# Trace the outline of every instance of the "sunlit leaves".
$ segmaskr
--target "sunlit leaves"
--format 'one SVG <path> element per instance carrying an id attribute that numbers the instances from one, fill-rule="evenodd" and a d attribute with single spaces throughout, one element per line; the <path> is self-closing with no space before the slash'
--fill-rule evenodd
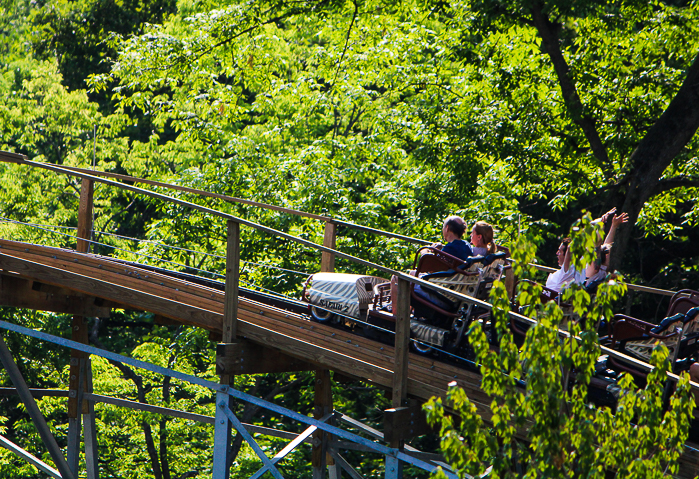
<path id="1" fill-rule="evenodd" d="M 611 473 L 618 477 L 665 477 L 665 471 L 674 473 L 687 436 L 693 401 L 686 373 L 681 378 L 668 411 L 662 401 L 669 363 L 665 346 L 656 346 L 651 361 L 654 367 L 645 389 L 636 389 L 631 375 L 623 375 L 617 384 L 621 390 L 616 411 L 588 403 L 588 388 L 600 350 L 595 325 L 603 318 L 610 319 L 612 302 L 626 289 L 618 277 L 600 286 L 592 305 L 587 291 L 573 290 L 566 293 L 563 300 L 571 301 L 582 320 L 577 322 L 553 301 L 542 304 L 539 299 L 540 288 L 521 282 L 518 303 L 530 305 L 523 312 L 536 320 L 529 329 L 521 350 L 517 349 L 508 326 L 509 307 L 504 285 L 495 283 L 491 296 L 493 307 L 490 335 L 499 338 L 498 350 L 493 351 L 480 323 L 475 322 L 469 333 L 469 341 L 476 353 L 483 377 L 480 387 L 492 398 L 489 415 L 481 418 L 474 401 L 470 400 L 462 389 L 453 384 L 448 389 L 446 399 L 432 398 L 424 407 L 429 420 L 440 427 L 442 449 L 451 466 L 461 475 L 497 477 L 577 477 L 602 478 Z M 511 250 L 518 276 L 526 276 L 529 262 L 534 254 L 531 245 L 522 240 Z M 578 249 L 596 242 L 598 230 L 586 218 L 572 240 Z M 447 408 L 461 420 L 446 414 Z M 559 326 L 569 332 L 561 334 Z"/>

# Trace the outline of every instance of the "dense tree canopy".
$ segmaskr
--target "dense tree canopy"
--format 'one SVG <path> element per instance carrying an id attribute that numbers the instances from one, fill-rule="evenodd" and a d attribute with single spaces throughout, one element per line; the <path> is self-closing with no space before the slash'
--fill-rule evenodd
<path id="1" fill-rule="evenodd" d="M 524 230 L 542 246 L 539 260 L 552 265 L 554 245 L 585 208 L 597 214 L 614 206 L 629 212 L 636 225 L 620 229 L 613 257 L 620 269 L 637 281 L 672 289 L 697 286 L 699 267 L 695 246 L 699 240 L 699 136 L 699 5 L 696 1 L 430 0 L 263 0 L 259 1 L 163 0 L 0 0 L 0 148 L 52 163 L 125 173 L 303 210 L 430 240 L 438 240 L 443 216 L 453 213 L 494 223 L 498 241 L 508 246 Z M 98 184 L 95 195 L 96 251 L 160 265 L 155 256 L 217 275 L 223 271 L 225 227 L 214 219 Z M 77 180 L 0 163 L 3 236 L 72 247 L 79 192 Z M 244 282 L 297 296 L 305 274 L 318 271 L 320 257 L 314 252 L 244 228 Z M 148 354 L 165 365 L 185 342 L 211 348 L 201 332 L 155 326 L 151 317 L 125 315 L 94 326 L 96 340 L 137 355 Z M 413 261 L 413 246 L 341 227 L 338 249 L 399 269 Z M 321 243 L 322 224 L 288 215 L 185 196 L 191 199 Z M 131 399 L 161 400 L 168 386 L 146 377 L 140 391 L 136 381 L 107 363 L 98 365 L 106 381 Z M 121 447 L 138 448 L 157 437 L 142 421 L 114 427 L 110 457 L 117 458 Z M 67 325 L 66 317 L 10 311 L 5 316 L 40 327 Z M 204 411 L 212 405 L 184 388 L 170 399 Z M 272 394 L 280 385 L 269 378 L 240 386 L 258 389 L 260 395 Z M 158 423 L 177 443 L 187 436 L 179 424 Z M 52 368 L 55 385 L 65 383 L 65 366 L 57 359 Z M 181 364 L 209 375 L 201 359 L 186 357 Z M 165 478 L 166 462 L 143 453 L 139 465 L 158 463 Z M 108 342 L 126 327 L 133 328 L 118 345 Z M 9 220 L 63 228 L 28 227 L 9 224 Z M 307 386 L 310 378 L 294 376 L 295 385 Z M 123 431 L 136 427 L 139 434 L 124 439 Z M 357 268 L 338 261 L 339 270 Z M 268 269 L 267 264 L 301 273 Z M 182 455 L 177 445 L 168 454 Z"/>

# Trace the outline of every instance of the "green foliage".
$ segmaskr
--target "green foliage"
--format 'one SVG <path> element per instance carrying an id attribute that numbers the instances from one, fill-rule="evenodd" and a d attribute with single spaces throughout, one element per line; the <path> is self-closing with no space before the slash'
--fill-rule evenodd
<path id="1" fill-rule="evenodd" d="M 596 329 L 598 321 L 611 318 L 610 303 L 626 289 L 620 277 L 616 277 L 603 284 L 592 303 L 588 292 L 569 287 L 563 299 L 572 303 L 580 321 L 572 321 L 553 300 L 541 305 L 539 298 L 542 287 L 524 283 L 518 297 L 519 304 L 528 304 L 524 314 L 537 319 L 528 332 L 522 348 L 518 350 L 508 325 L 509 305 L 503 283 L 495 283 L 491 294 L 493 334 L 499 338 L 498 349 L 492 351 L 482 326 L 477 322 L 471 327 L 469 339 L 475 350 L 483 377 L 480 387 L 493 398 L 488 417 L 483 418 L 461 388 L 451 384 L 445 400 L 433 397 L 424 407 L 431 423 L 440 427 L 442 449 L 451 466 L 461 475 L 497 477 L 605 477 L 606 471 L 612 471 L 619 477 L 664 477 L 677 471 L 677 461 L 688 433 L 690 416 L 694 403 L 687 374 L 683 373 L 667 410 L 662 400 L 666 374 L 669 370 L 668 351 L 663 345 L 656 347 L 651 361 L 654 367 L 645 390 L 636 390 L 631 376 L 626 375 L 619 381 L 620 393 L 615 411 L 588 403 L 588 388 L 600 350 Z M 534 247 L 521 237 L 511 250 L 515 262 L 515 273 L 521 278 L 532 274 L 528 265 L 534 255 Z M 571 246 L 579 253 L 595 241 L 599 231 L 586 217 L 582 220 Z M 559 327 L 567 328 L 568 334 L 559 334 Z"/>
<path id="2" fill-rule="evenodd" d="M 543 2 L 543 10 L 559 32 L 561 49 L 582 99 L 582 110 L 569 109 L 561 95 L 560 85 L 531 19 L 534 2 L 357 0 L 221 2 L 190 0 L 49 0 L 38 2 L 0 0 L 0 147 L 40 161 L 126 173 L 302 210 L 437 241 L 443 217 L 456 212 L 470 221 L 484 219 L 496 225 L 498 243 L 512 243 L 526 229 L 538 244 L 549 240 L 575 217 L 580 204 L 595 210 L 609 190 L 624 183 L 628 157 L 673 96 L 698 46 L 697 2 Z M 214 277 L 224 271 L 225 223 L 213 218 L 98 184 L 95 195 L 96 252 L 176 269 L 201 268 Z M 59 232 L 2 222 L 2 237 L 72 248 L 77 218 L 79 183 L 73 179 L 4 163 L 0 168 L 0 213 L 11 220 L 58 226 Z M 165 430 L 173 445 L 166 448 L 176 473 L 210 460 L 201 448 L 211 431 L 145 414 L 124 424 L 118 411 L 99 410 L 108 474 L 125 478 L 117 463 L 123 455 L 137 450 L 130 465 L 142 475 L 152 474 L 144 447 L 148 423 L 156 437 Z M 110 348 L 211 377 L 211 345 L 200 333 L 155 327 L 149 315 L 115 312 L 98 337 Z M 243 227 L 243 282 L 297 297 L 306 274 L 319 270 L 319 253 Z M 653 197 L 638 217 L 641 230 L 692 245 L 698 214 L 696 188 L 682 186 Z M 595 343 L 592 334 L 580 330 L 581 345 L 565 341 L 553 358 L 541 358 L 531 351 L 523 369 L 514 346 L 503 343 L 502 356 L 489 359 L 496 371 L 511 371 L 509 376 L 491 373 L 484 381 L 495 390 L 516 388 L 511 377 L 532 373 L 532 388 L 547 385 L 526 364 L 552 365 L 558 360 L 584 380 Z M 338 249 L 387 266 L 405 268 L 413 261 L 413 246 L 341 227 Z M 181 194 L 185 198 L 321 243 L 324 234 L 320 222 Z M 578 315 L 586 313 L 590 324 L 609 317 L 620 284 L 603 287 L 592 309 L 584 292 L 570 293 Z M 521 300 L 542 323 L 531 341 L 553 342 L 561 313 L 536 304 L 537 290 L 523 288 Z M 513 437 L 508 414 L 523 409 L 555 410 L 561 397 L 497 403 L 498 435 Z M 108 363 L 99 363 L 103 392 L 118 390 L 123 398 L 138 399 L 138 386 Z M 664 179 L 692 177 L 697 167 L 697 138 L 693 139 L 666 170 Z M 169 402 L 202 411 L 210 410 L 211 400 L 176 383 Z M 373 421 L 377 410 L 365 406 L 384 400 L 358 390 L 337 401 Z M 597 158 L 576 122 L 582 114 L 592 117 L 609 157 Z M 67 331 L 66 317 L 3 312 L 25 325 L 44 317 L 36 329 Z M 35 381 L 65 387 L 65 364 L 53 358 Z M 28 424 L 8 413 L 7 427 L 38 452 L 38 440 Z M 543 453 L 564 439 L 523 450 L 509 442 L 509 465 Z M 696 258 L 644 269 L 686 279 Z M 143 393 L 148 401 L 163 401 L 164 379 L 145 375 Z M 299 387 L 278 400 L 290 403 L 308 401 L 307 377 L 286 377 Z M 239 384 L 264 394 L 275 391 L 275 379 Z M 29 466 L 3 461 L 0 466 L 22 477 L 33 477 Z M 253 467 L 254 458 L 246 449 L 240 455 L 241 472 Z M 30 361 L 41 353 L 16 343 L 12 347 Z M 54 420 L 60 409 L 50 399 L 42 405 Z M 572 248 L 589 251 L 589 234 L 576 241 Z M 338 260 L 338 271 L 358 272 L 357 266 Z M 375 462 L 367 461 L 363 473 L 378 476 Z M 535 251 L 523 248 L 523 264 L 534 259 Z M 593 228 L 586 217 L 577 227 L 589 233 Z M 484 439 L 478 450 L 482 457 L 492 441 Z M 302 454 L 291 467 L 306 468 Z M 502 320 L 495 327 L 507 338 Z M 183 265 L 163 264 L 156 257 Z M 188 441 L 196 452 L 185 452 Z"/>
<path id="3" fill-rule="evenodd" d="M 115 56 L 116 52 L 107 48 L 103 40 L 110 34 L 119 34 L 126 35 L 138 30 L 146 23 L 159 23 L 170 13 L 174 12 L 175 0 L 110 0 L 106 1 L 84 0 L 47 0 L 38 8 L 32 9 L 29 21 L 36 26 L 32 33 L 31 41 L 34 52 L 41 58 L 59 58 L 59 69 L 63 74 L 64 82 L 71 90 L 85 88 L 85 79 L 91 74 L 109 71 L 109 58 Z"/>

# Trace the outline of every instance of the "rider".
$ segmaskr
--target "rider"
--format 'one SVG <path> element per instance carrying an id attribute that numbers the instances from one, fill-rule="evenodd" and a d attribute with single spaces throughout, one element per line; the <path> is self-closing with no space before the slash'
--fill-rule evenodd
<path id="1" fill-rule="evenodd" d="M 573 283 L 583 284 L 584 283 L 589 284 L 606 276 L 606 272 L 609 261 L 609 252 L 613 243 L 616 229 L 622 224 L 628 222 L 628 214 L 625 212 L 615 216 L 616 208 L 612 209 L 599 218 L 593 221 L 593 223 L 601 222 L 606 223 L 611 217 L 611 224 L 609 232 L 603 242 L 601 236 L 596 247 L 598 256 L 598 260 L 587 266 L 586 271 L 577 271 L 571 265 L 570 238 L 565 238 L 560 245 L 557 254 L 558 264 L 560 269 L 550 274 L 547 279 L 546 288 L 559 293 L 567 286 Z"/>
<path id="2" fill-rule="evenodd" d="M 471 246 L 467 241 L 462 239 L 463 235 L 466 230 L 466 224 L 462 217 L 456 216 L 449 216 L 444 221 L 442 231 L 443 238 L 446 244 L 438 242 L 430 246 L 463 260 L 474 255 Z M 430 291 L 422 289 L 419 285 L 415 285 L 415 292 L 421 292 L 433 302 L 432 296 L 435 302 L 439 302 L 435 294 Z M 397 276 L 392 276 L 390 289 L 392 302 L 397 296 Z M 429 253 L 429 249 L 424 249 L 421 254 Z M 413 270 L 408 274 L 415 275 L 417 271 Z"/>
<path id="3" fill-rule="evenodd" d="M 463 235 L 466 230 L 466 223 L 460 216 L 450 216 L 444 220 L 442 231 L 443 238 L 446 244 L 439 243 L 434 243 L 430 246 L 463 260 L 473 255 L 472 247 L 468 242 L 462 239 Z M 422 251 L 429 252 L 427 249 Z"/>
<path id="4" fill-rule="evenodd" d="M 469 242 L 461 239 L 466 231 L 466 222 L 459 216 L 449 216 L 444 222 L 442 226 L 442 237 L 446 244 L 438 243 L 434 243 L 430 246 L 463 260 L 473 255 L 473 251 Z M 415 287 L 415 292 L 421 295 L 438 306 L 445 308 L 449 307 L 437 294 L 416 284 Z M 391 279 L 391 301 L 398 296 L 398 278 L 394 275 Z M 409 274 L 415 277 L 416 271 L 412 270 Z M 430 250 L 424 249 L 421 254 L 427 254 Z"/>

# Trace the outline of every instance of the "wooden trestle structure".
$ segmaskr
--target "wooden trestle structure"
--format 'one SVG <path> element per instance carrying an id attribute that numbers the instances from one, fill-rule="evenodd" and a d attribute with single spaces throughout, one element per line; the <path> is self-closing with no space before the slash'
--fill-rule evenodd
<path id="1" fill-rule="evenodd" d="M 226 214 L 168 196 L 96 176 L 101 175 L 192 192 L 187 188 L 112 174 L 66 168 L 27 161 L 22 155 L 0 153 L 0 159 L 82 177 L 78 235 L 81 239 L 75 251 L 0 239 L 0 305 L 73 314 L 72 341 L 60 343 L 71 348 L 71 380 L 68 393 L 69 430 L 67 460 L 49 438 L 43 438 L 59 470 L 44 471 L 55 477 L 78 477 L 81 429 L 84 436 L 88 479 L 99 477 L 95 437 L 94 402 L 111 400 L 92 393 L 89 354 L 107 354 L 89 346 L 85 317 L 106 317 L 113 308 L 152 312 L 159 321 L 171 321 L 203 328 L 222 339 L 217 348 L 217 371 L 221 378 L 220 384 L 204 384 L 217 392 L 217 417 L 194 419 L 215 424 L 213 479 L 228 478 L 226 455 L 233 427 L 243 434 L 256 449 L 248 431 L 260 431 L 253 426 L 241 424 L 226 405 L 231 397 L 255 400 L 230 388 L 234 375 L 305 370 L 316 370 L 314 422 L 288 414 L 310 425 L 305 434 L 293 438 L 285 454 L 302 442 L 313 440 L 313 477 L 319 479 L 329 472 L 334 479 L 344 473 L 356 479 L 360 475 L 337 453 L 337 440 L 353 441 L 332 424 L 342 420 L 388 442 L 388 446 L 372 445 L 358 440 L 353 447 L 386 455 L 386 479 L 401 478 L 401 465 L 407 461 L 429 470 L 435 468 L 439 459 L 404 446 L 405 441 L 428 430 L 418 404 L 434 396 L 443 396 L 449 382 L 454 381 L 465 390 L 486 422 L 490 416 L 490 398 L 479 389 L 481 375 L 408 352 L 409 283 L 422 281 L 334 250 L 337 221 L 324 217 L 242 200 L 246 203 L 319 219 L 326 223 L 323 246 Z M 322 251 L 321 271 L 333 271 L 336 255 L 399 277 L 399 290 L 395 347 L 365 338 L 323 324 L 310 322 L 305 315 L 239 296 L 238 291 L 240 225 L 256 228 Z M 215 215 L 227 222 L 228 234 L 225 292 L 88 252 L 94 182 L 102 182 Z M 329 370 L 391 390 L 393 408 L 386 413 L 384 434 L 333 413 Z M 285 455 L 280 452 L 273 460 L 260 456 L 263 468 L 254 478 L 269 470 L 274 477 L 281 477 L 273 465 Z M 31 392 L 19 376 L 12 379 L 25 404 L 33 401 Z M 693 475 L 698 456 L 687 453 L 683 459 L 685 474 Z M 0 337 L 0 357 L 8 372 L 14 364 Z M 144 406 L 112 398 L 112 403 L 137 408 Z M 150 407 L 163 412 L 188 417 L 196 415 Z M 177 376 L 177 372 L 155 368 L 162 373 Z M 41 431 L 41 417 L 32 418 Z M 388 235 L 413 241 L 414 239 L 388 233 Z M 139 362 L 138 367 L 152 367 Z M 208 194 L 230 200 L 237 199 Z"/>

